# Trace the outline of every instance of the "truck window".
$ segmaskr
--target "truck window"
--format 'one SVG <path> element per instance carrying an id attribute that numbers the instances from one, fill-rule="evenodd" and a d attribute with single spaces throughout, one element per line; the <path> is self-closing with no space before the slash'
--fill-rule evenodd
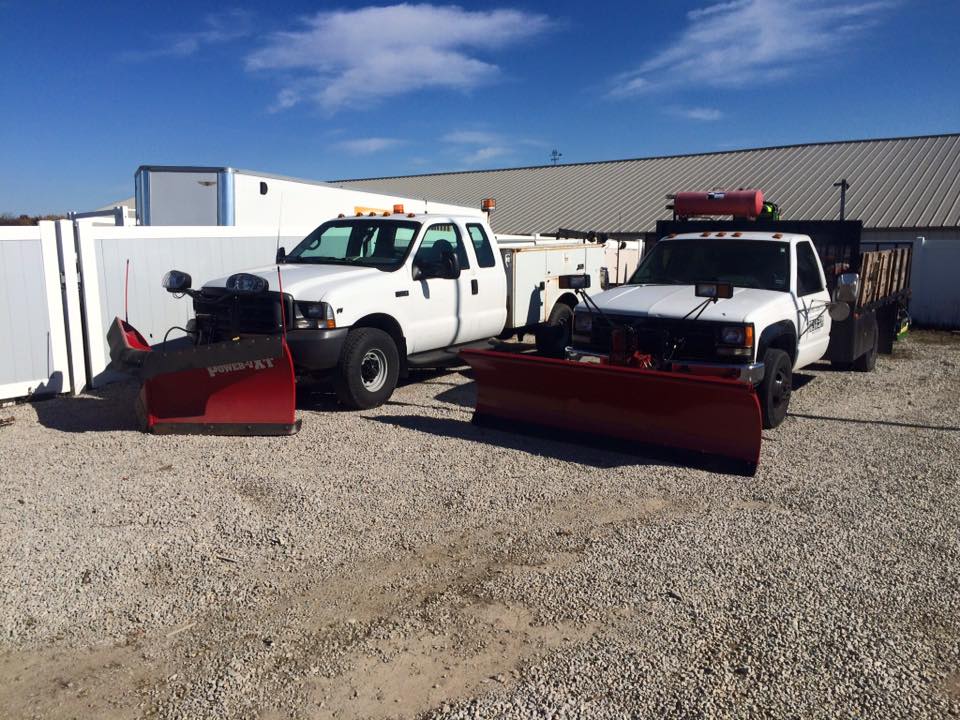
<path id="1" fill-rule="evenodd" d="M 815 252 L 809 242 L 801 242 L 796 245 L 797 257 L 797 293 L 800 297 L 823 291 L 824 288 Z"/>
<path id="2" fill-rule="evenodd" d="M 312 232 L 287 255 L 287 263 L 341 264 L 362 265 L 392 272 L 400 267 L 406 258 L 412 241 L 420 227 L 420 223 L 368 218 L 335 220 L 325 223 Z"/>
<path id="3" fill-rule="evenodd" d="M 482 226 L 478 224 L 467 224 L 467 228 L 473 245 L 478 262 L 479 267 L 483 268 L 487 268 L 495 266 L 495 257 L 489 240 Z"/>
<path id="4" fill-rule="evenodd" d="M 417 251 L 414 262 L 423 266 L 435 265 L 441 261 L 444 250 L 451 249 L 455 252 L 460 264 L 461 269 L 466 269 L 470 267 L 468 257 L 457 226 L 452 224 L 440 224 L 429 227 L 425 232 L 421 244 Z"/>
<path id="5" fill-rule="evenodd" d="M 707 238 L 706 239 L 662 240 L 657 242 L 630 278 L 629 284 L 678 285 L 690 285 L 702 281 L 728 282 L 736 287 L 761 289 L 788 292 L 790 288 L 790 244 L 785 242 Z"/>

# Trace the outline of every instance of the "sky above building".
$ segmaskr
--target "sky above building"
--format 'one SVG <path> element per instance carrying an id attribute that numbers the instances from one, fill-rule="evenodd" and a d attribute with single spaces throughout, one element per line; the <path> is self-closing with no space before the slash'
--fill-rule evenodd
<path id="1" fill-rule="evenodd" d="M 312 179 L 340 179 L 549 164 L 555 148 L 562 163 L 691 153 L 822 141 L 944 133 L 960 131 L 960 79 L 956 51 L 960 4 L 954 0 L 734 0 L 726 2 L 551 2 L 370 5 L 361 3 L 291 2 L 219 5 L 201 2 L 89 3 L 0 0 L 0 82 L 5 100 L 0 117 L 0 212 L 31 213 L 88 210 L 133 194 L 133 172 L 142 164 L 229 166 Z"/>

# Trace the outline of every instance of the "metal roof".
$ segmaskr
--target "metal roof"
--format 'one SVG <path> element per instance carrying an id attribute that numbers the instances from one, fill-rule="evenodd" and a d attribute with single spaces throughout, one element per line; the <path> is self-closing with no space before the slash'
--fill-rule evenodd
<path id="1" fill-rule="evenodd" d="M 861 219 L 866 229 L 956 228 L 960 225 L 960 133 L 930 136 L 832 142 L 697 154 L 480 171 L 332 181 L 335 185 L 477 207 L 483 197 L 495 197 L 498 205 L 492 219 L 495 230 L 505 233 L 553 232 L 559 227 L 603 231 L 646 232 L 654 230 L 656 220 L 671 218 L 665 195 L 676 192 L 745 188 L 762 188 L 766 198 L 780 204 L 785 220 L 839 219 L 839 189 L 833 185 L 844 177 L 848 182 L 846 219 Z"/>

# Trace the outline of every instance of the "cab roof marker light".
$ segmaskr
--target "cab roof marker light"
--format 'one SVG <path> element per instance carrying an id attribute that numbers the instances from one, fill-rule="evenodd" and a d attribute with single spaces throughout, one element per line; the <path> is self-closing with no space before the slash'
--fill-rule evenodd
<path id="1" fill-rule="evenodd" d="M 726 236 L 726 232 L 721 231 L 716 234 L 716 237 L 724 237 Z"/>
<path id="2" fill-rule="evenodd" d="M 393 213 L 396 214 L 404 214 L 404 205 L 402 204 L 394 204 L 393 207 Z"/>
<path id="3" fill-rule="evenodd" d="M 415 217 L 415 213 L 411 212 L 407 214 L 408 219 L 409 218 L 411 218 Z"/>
<path id="4" fill-rule="evenodd" d="M 708 232 L 702 232 L 701 235 L 701 237 L 709 237 L 710 233 Z"/>
<path id="5" fill-rule="evenodd" d="M 741 237 L 742 235 L 742 233 L 738 231 L 739 232 L 736 232 L 732 233 L 732 237 Z"/>
<path id="6" fill-rule="evenodd" d="M 339 213 L 337 217 L 340 219 L 345 218 L 345 214 L 343 213 Z"/>
<path id="7" fill-rule="evenodd" d="M 775 239 L 780 239 L 784 236 L 780 233 L 775 233 L 771 236 Z"/>

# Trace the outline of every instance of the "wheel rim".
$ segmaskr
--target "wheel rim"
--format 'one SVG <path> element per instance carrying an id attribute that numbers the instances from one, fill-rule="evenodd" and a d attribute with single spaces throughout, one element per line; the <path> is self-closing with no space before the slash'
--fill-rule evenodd
<path id="1" fill-rule="evenodd" d="M 772 386 L 772 398 L 774 407 L 778 409 L 784 405 L 789 399 L 791 392 L 791 383 L 784 370 L 778 370 L 775 374 Z"/>
<path id="2" fill-rule="evenodd" d="M 375 392 L 382 388 L 386 382 L 388 365 L 385 353 L 376 347 L 367 351 L 362 360 L 360 370 L 362 384 L 368 392 Z"/>

